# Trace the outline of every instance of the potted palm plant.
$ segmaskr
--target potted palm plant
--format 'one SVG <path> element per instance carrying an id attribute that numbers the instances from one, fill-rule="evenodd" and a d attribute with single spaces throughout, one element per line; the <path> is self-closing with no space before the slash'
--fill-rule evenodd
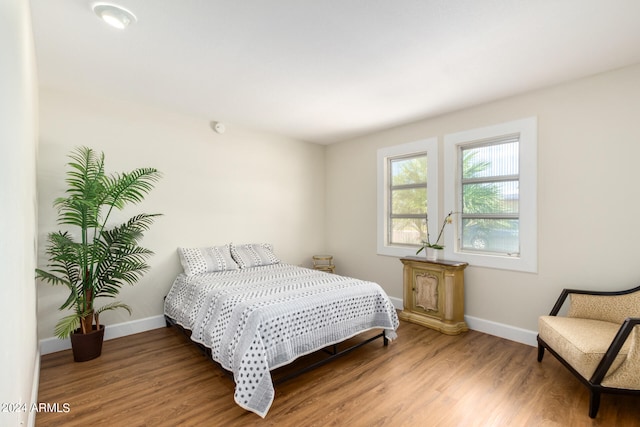
<path id="1" fill-rule="evenodd" d="M 106 174 L 104 166 L 104 153 L 99 154 L 87 147 L 79 147 L 70 153 L 66 181 L 67 185 L 66 196 L 54 200 L 54 206 L 58 211 L 58 224 L 71 227 L 75 234 L 70 231 L 59 231 L 48 234 L 46 253 L 49 258 L 47 269 L 36 269 L 36 277 L 54 285 L 67 286 L 69 294 L 59 310 L 70 310 L 71 314 L 63 317 L 55 327 L 54 334 L 60 338 L 70 337 L 75 361 L 86 361 L 100 356 L 105 326 L 100 324 L 99 315 L 106 310 L 125 309 L 131 314 L 131 308 L 122 302 L 114 301 L 98 307 L 95 302 L 99 298 L 115 298 L 124 284 L 135 284 L 149 267 L 146 260 L 154 253 L 138 244 L 158 214 L 138 214 L 118 226 L 108 222 L 114 210 L 121 210 L 127 205 L 141 202 L 161 176 L 155 168 L 138 168 L 128 173 Z"/>

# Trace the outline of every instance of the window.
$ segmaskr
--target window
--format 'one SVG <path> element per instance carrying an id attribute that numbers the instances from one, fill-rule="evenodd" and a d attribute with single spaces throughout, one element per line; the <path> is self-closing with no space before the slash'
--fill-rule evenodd
<path id="1" fill-rule="evenodd" d="M 407 156 L 391 157 L 387 159 L 388 204 L 387 209 L 388 220 L 387 235 L 387 241 L 389 245 L 419 245 L 424 232 L 425 207 L 427 206 L 427 153 L 419 153 Z"/>
<path id="2" fill-rule="evenodd" d="M 437 212 L 437 168 L 438 156 L 436 138 L 378 149 L 378 220 L 377 241 L 378 253 L 383 255 L 400 256 L 414 255 L 425 236 L 425 218 L 427 206 L 430 212 Z M 429 227 L 436 227 L 437 215 L 431 215 Z"/>
<path id="3" fill-rule="evenodd" d="M 473 265 L 533 272 L 537 270 L 536 192 L 537 124 L 535 117 L 494 126 L 462 132 L 445 136 L 445 206 L 455 212 L 453 232 L 445 236 L 445 258 L 466 261 Z"/>

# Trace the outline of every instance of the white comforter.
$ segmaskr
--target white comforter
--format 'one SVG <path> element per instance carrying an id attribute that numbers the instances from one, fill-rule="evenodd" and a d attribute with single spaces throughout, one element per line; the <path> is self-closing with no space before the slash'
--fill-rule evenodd
<path id="1" fill-rule="evenodd" d="M 273 265 L 190 276 L 182 274 L 176 278 L 165 301 L 165 314 L 183 327 L 192 331 L 191 339 L 211 349 L 213 359 L 233 373 L 236 385 L 234 398 L 237 404 L 264 417 L 273 403 L 274 391 L 270 371 L 286 364 L 301 356 L 342 341 L 370 329 L 381 328 L 386 330 L 388 339 L 395 339 L 398 322 L 396 312 L 388 297 L 378 284 L 286 264 Z"/>

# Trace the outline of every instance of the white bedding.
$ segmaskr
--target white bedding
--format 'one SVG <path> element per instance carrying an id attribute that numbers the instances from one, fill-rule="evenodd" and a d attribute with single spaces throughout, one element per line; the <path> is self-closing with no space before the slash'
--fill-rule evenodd
<path id="1" fill-rule="evenodd" d="M 165 314 L 184 328 L 192 331 L 191 339 L 211 349 L 213 359 L 233 373 L 236 386 L 234 398 L 237 404 L 264 417 L 273 403 L 274 391 L 270 371 L 286 364 L 301 356 L 345 340 L 367 330 L 377 328 L 385 329 L 388 338 L 393 340 L 399 323 L 396 312 L 388 297 L 378 284 L 286 264 L 279 264 L 187 276 L 182 274 L 176 278 L 165 301 Z"/>

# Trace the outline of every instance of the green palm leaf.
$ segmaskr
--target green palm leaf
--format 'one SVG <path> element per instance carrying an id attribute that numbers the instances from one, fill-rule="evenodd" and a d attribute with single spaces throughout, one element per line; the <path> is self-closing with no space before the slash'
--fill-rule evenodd
<path id="1" fill-rule="evenodd" d="M 107 304 L 101 307 L 94 312 L 97 314 L 99 314 L 105 311 L 117 309 L 124 309 L 130 313 L 128 314 L 132 314 L 132 311 L 130 307 L 126 304 L 119 302 L 112 302 L 114 303 Z"/>
<path id="2" fill-rule="evenodd" d="M 81 314 L 75 313 L 70 315 L 63 317 L 56 325 L 54 329 L 54 334 L 61 339 L 66 338 L 77 329 L 79 328 L 80 324 Z"/>

